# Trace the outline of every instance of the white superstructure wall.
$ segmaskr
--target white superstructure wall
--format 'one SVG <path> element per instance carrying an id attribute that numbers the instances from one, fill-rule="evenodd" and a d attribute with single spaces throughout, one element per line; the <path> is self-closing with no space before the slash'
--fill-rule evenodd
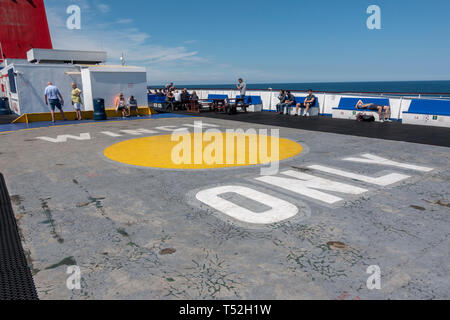
<path id="1" fill-rule="evenodd" d="M 84 91 L 85 106 L 85 110 L 93 110 L 93 99 L 100 98 L 105 99 L 105 108 L 113 108 L 115 98 L 121 91 L 127 100 L 132 94 L 141 106 L 148 106 L 147 87 L 147 74 L 145 68 L 129 67 L 122 67 L 118 66 L 114 67 L 99 66 L 97 67 L 82 68 L 82 75 Z"/>
<path id="2" fill-rule="evenodd" d="M 105 107 L 110 108 L 114 107 L 114 100 L 119 92 L 123 92 L 126 98 L 132 95 L 136 98 L 140 106 L 148 106 L 147 89 L 147 74 L 145 68 L 122 66 L 83 66 L 68 64 L 32 64 L 25 61 L 15 61 L 0 71 L 1 77 L 0 82 L 6 90 L 1 95 L 8 97 L 11 111 L 19 115 L 30 113 L 42 113 L 50 111 L 44 100 L 44 92 L 48 82 L 51 82 L 59 88 L 65 103 L 63 110 L 72 111 L 71 99 L 72 83 L 76 83 L 83 93 L 83 103 L 82 110 L 93 110 L 93 98 L 105 98 Z M 11 78 L 15 88 L 11 88 Z"/>
<path id="3" fill-rule="evenodd" d="M 66 107 L 70 104 L 71 90 L 71 86 L 72 82 L 80 83 L 81 79 L 80 75 L 75 74 L 78 70 L 76 67 L 68 65 L 43 65 L 21 64 L 11 64 L 1 71 L 6 72 L 10 69 L 14 70 L 14 76 L 15 80 L 16 92 L 11 92 L 9 85 L 9 78 L 6 82 L 8 86 L 6 93 L 6 97 L 8 97 L 12 111 L 18 114 L 49 112 L 49 108 L 45 105 L 44 96 L 44 92 L 48 82 L 51 82 L 58 87 L 65 101 Z"/>

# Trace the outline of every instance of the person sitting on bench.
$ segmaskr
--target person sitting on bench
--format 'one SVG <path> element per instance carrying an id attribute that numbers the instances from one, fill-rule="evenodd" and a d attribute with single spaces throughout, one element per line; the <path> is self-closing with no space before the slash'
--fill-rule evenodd
<path id="1" fill-rule="evenodd" d="M 136 112 L 137 117 L 140 117 L 139 112 L 137 100 L 133 97 L 135 96 L 130 96 L 129 100 L 128 101 L 130 115 L 133 110 L 137 111 Z"/>
<path id="2" fill-rule="evenodd" d="M 115 102 L 116 113 L 117 112 L 121 111 L 123 119 L 124 118 L 127 117 L 129 117 L 130 114 L 128 109 L 126 101 L 122 92 L 116 97 Z"/>
<path id="3" fill-rule="evenodd" d="M 289 108 L 294 106 L 296 101 L 295 102 L 295 97 L 292 95 L 290 91 L 286 91 L 286 98 L 285 102 L 281 104 L 280 109 L 281 107 L 281 112 L 284 113 L 286 109 L 286 113 L 289 114 Z"/>
<path id="4" fill-rule="evenodd" d="M 356 109 L 366 109 L 376 111 L 378 111 L 380 121 L 385 122 L 392 122 L 390 119 L 390 106 L 385 106 L 379 105 L 372 103 L 364 104 L 362 100 L 359 100 L 356 106 Z M 383 110 L 384 112 L 384 118 L 383 115 Z"/>
<path id="5" fill-rule="evenodd" d="M 279 94 L 278 98 L 280 101 L 276 106 L 277 113 L 280 114 L 282 113 L 281 105 L 286 101 L 286 94 L 284 90 L 280 90 L 280 94 Z"/>
<path id="6" fill-rule="evenodd" d="M 297 116 L 298 112 L 300 108 L 305 108 L 305 111 L 303 112 L 303 116 L 309 117 L 310 116 L 309 111 L 311 107 L 315 105 L 316 101 L 316 97 L 313 94 L 312 89 L 308 90 L 308 95 L 305 99 L 304 103 L 298 103 L 296 106 L 296 108 L 294 116 Z"/>

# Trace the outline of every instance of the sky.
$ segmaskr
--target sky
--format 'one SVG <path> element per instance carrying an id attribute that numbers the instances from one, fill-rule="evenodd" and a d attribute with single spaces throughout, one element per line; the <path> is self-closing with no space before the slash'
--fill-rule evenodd
<path id="1" fill-rule="evenodd" d="M 182 84 L 224 84 L 235 83 L 237 78 L 242 77 L 249 83 L 343 82 L 362 81 L 450 80 L 450 0 L 276 0 L 228 0 L 224 1 L 210 0 L 173 1 L 115 0 L 44 0 L 54 49 L 98 50 L 107 51 L 109 64 L 118 64 L 123 51 L 127 65 L 146 66 L 149 84 L 158 85 L 173 81 Z M 69 30 L 65 24 L 70 15 L 65 12 L 70 5 L 78 5 L 81 10 L 81 29 Z M 370 5 L 378 5 L 381 13 L 381 29 L 370 30 L 367 26 L 368 15 L 367 10 Z"/>

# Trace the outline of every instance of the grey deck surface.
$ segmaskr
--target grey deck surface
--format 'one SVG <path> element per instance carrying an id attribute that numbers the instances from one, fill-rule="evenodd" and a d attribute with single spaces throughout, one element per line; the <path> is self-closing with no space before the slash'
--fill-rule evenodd
<path id="1" fill-rule="evenodd" d="M 306 165 L 320 164 L 376 177 L 391 172 L 406 174 L 412 178 L 388 187 L 381 187 L 319 173 L 315 175 L 369 189 L 368 193 L 358 196 L 344 197 L 345 201 L 332 206 L 256 181 L 261 169 L 255 167 L 209 170 L 194 172 L 141 168 L 123 165 L 106 159 L 102 151 L 114 143 L 139 137 L 125 135 L 114 138 L 100 133 L 140 128 L 151 129 L 161 126 L 179 126 L 199 120 L 218 125 L 223 129 L 244 128 L 268 128 L 264 125 L 209 118 L 184 118 L 101 123 L 48 128 L 0 134 L 0 168 L 5 177 L 12 199 L 23 243 L 34 277 L 40 299 L 336 299 L 344 296 L 352 299 L 450 299 L 449 269 L 450 175 L 450 148 L 302 130 L 293 128 L 280 128 L 280 136 L 300 143 L 306 150 L 300 156 L 282 162 L 281 170 L 298 170 L 307 172 Z M 273 225 L 258 227 L 232 221 L 195 199 L 196 191 L 223 185 L 244 185 L 294 203 L 309 214 L 303 219 L 293 219 Z M 346 162 L 341 158 L 368 153 L 396 161 L 434 168 L 432 172 L 425 173 L 403 169 Z M 82 290 L 67 290 L 67 265 L 79 265 L 82 273 Z M 382 290 L 367 290 L 367 269 L 370 265 L 381 266 Z M 90 133 L 91 140 L 51 143 L 35 137 Z M 343 242 L 347 247 L 339 249 L 326 244 L 333 241 Z M 236 197 L 231 199 L 243 205 L 243 199 Z"/>

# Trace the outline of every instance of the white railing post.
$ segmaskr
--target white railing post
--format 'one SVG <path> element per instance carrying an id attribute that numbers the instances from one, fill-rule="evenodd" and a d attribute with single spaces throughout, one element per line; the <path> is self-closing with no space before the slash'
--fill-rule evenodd
<path id="1" fill-rule="evenodd" d="M 272 92 L 270 93 L 269 108 L 269 112 L 273 111 L 272 110 L 272 106 L 273 94 L 273 89 L 271 88 L 268 89 Z"/>
<path id="2" fill-rule="evenodd" d="M 399 112 L 397 119 L 400 120 L 402 120 L 402 105 L 404 97 L 402 96 L 400 101 L 400 105 Z"/>

